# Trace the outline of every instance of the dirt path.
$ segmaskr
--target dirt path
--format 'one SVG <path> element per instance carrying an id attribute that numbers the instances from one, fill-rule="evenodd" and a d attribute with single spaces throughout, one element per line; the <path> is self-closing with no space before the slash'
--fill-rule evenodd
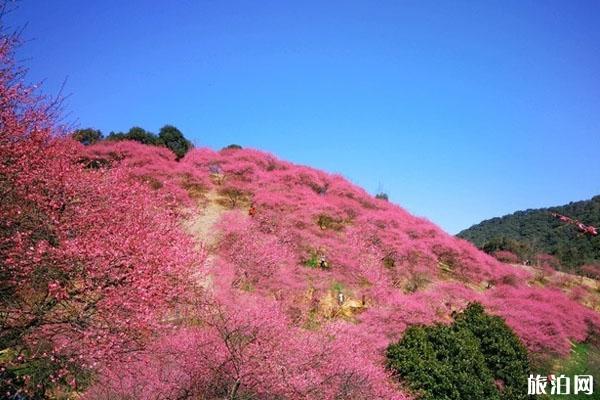
<path id="1" fill-rule="evenodd" d="M 202 242 L 205 246 L 210 247 L 214 245 L 216 239 L 213 228 L 218 221 L 220 217 L 227 209 L 219 203 L 220 196 L 212 190 L 206 194 L 205 205 L 204 209 L 196 215 L 186 222 L 186 228 L 198 241 Z"/>
<path id="2" fill-rule="evenodd" d="M 206 195 L 204 208 L 195 215 L 185 222 L 185 229 L 192 234 L 197 241 L 199 246 L 205 249 L 207 256 L 204 265 L 203 271 L 198 273 L 197 277 L 201 285 L 206 288 L 210 287 L 212 283 L 212 276 L 203 272 L 210 271 L 213 267 L 215 262 L 216 256 L 214 249 L 217 239 L 214 228 L 215 224 L 219 221 L 221 215 L 228 209 L 219 203 L 220 196 L 215 191 L 209 191 Z"/>

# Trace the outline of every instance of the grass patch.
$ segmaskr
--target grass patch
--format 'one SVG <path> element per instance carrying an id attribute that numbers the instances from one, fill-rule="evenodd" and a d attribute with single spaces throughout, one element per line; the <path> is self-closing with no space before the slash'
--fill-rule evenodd
<path id="1" fill-rule="evenodd" d="M 568 395 L 555 395 L 537 396 L 541 399 L 569 399 L 578 400 L 589 399 L 600 399 L 600 386 L 598 380 L 600 377 L 600 348 L 596 345 L 584 343 L 575 344 L 569 357 L 556 361 L 551 371 L 543 371 L 549 373 L 553 373 L 557 376 L 563 374 L 571 379 L 571 390 L 573 390 L 573 380 L 575 375 L 592 375 L 594 378 L 594 390 L 592 395 L 580 394 L 576 395 L 572 394 Z M 550 382 L 547 387 L 547 392 L 550 392 Z"/>

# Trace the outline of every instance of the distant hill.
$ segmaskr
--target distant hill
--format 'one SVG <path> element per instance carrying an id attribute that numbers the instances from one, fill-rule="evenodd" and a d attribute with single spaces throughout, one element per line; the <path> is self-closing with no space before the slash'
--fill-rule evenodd
<path id="1" fill-rule="evenodd" d="M 564 215 L 596 227 L 600 226 L 600 195 L 588 200 L 573 202 L 562 206 L 518 211 L 512 214 L 486 220 L 460 232 L 457 236 L 470 241 L 487 252 L 502 250 L 509 250 L 524 258 L 530 258 L 539 253 L 545 253 L 553 255 L 558 258 L 563 268 L 571 270 L 575 270 L 582 265 L 588 263 L 600 262 L 600 236 L 592 237 L 581 233 L 572 225 L 566 224 L 551 216 L 552 211 Z"/>

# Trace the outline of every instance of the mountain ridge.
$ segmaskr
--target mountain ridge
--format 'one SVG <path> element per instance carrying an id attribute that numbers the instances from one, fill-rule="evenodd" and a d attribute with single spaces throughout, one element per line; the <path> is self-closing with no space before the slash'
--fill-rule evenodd
<path id="1" fill-rule="evenodd" d="M 556 257 L 563 268 L 577 272 L 584 264 L 595 264 L 600 262 L 600 237 L 582 234 L 573 225 L 565 224 L 551 214 L 554 213 L 563 215 L 591 226 L 600 227 L 600 194 L 587 200 L 575 201 L 564 205 L 517 211 L 506 215 L 485 220 L 460 232 L 456 236 L 470 241 L 478 247 L 488 252 L 499 251 L 510 251 L 517 254 L 522 259 L 534 259 L 538 253 L 549 254 Z"/>

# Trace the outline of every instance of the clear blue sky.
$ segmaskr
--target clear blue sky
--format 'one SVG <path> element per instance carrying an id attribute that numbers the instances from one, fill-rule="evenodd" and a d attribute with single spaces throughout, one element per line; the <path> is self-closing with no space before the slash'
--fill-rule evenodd
<path id="1" fill-rule="evenodd" d="M 67 77 L 67 120 L 108 132 L 138 125 L 155 132 L 166 122 L 177 126 L 198 145 L 218 149 L 231 143 L 271 151 L 281 158 L 342 174 L 374 194 L 380 187 L 390 195 L 391 200 L 455 233 L 481 220 L 521 209 L 555 205 L 600 194 L 600 1 L 338 1 L 42 1 L 24 0 L 7 21 L 14 25 L 29 24 L 24 35 L 29 41 L 18 53 L 29 67 L 31 80 L 46 79 L 44 90 L 52 95 Z"/>

